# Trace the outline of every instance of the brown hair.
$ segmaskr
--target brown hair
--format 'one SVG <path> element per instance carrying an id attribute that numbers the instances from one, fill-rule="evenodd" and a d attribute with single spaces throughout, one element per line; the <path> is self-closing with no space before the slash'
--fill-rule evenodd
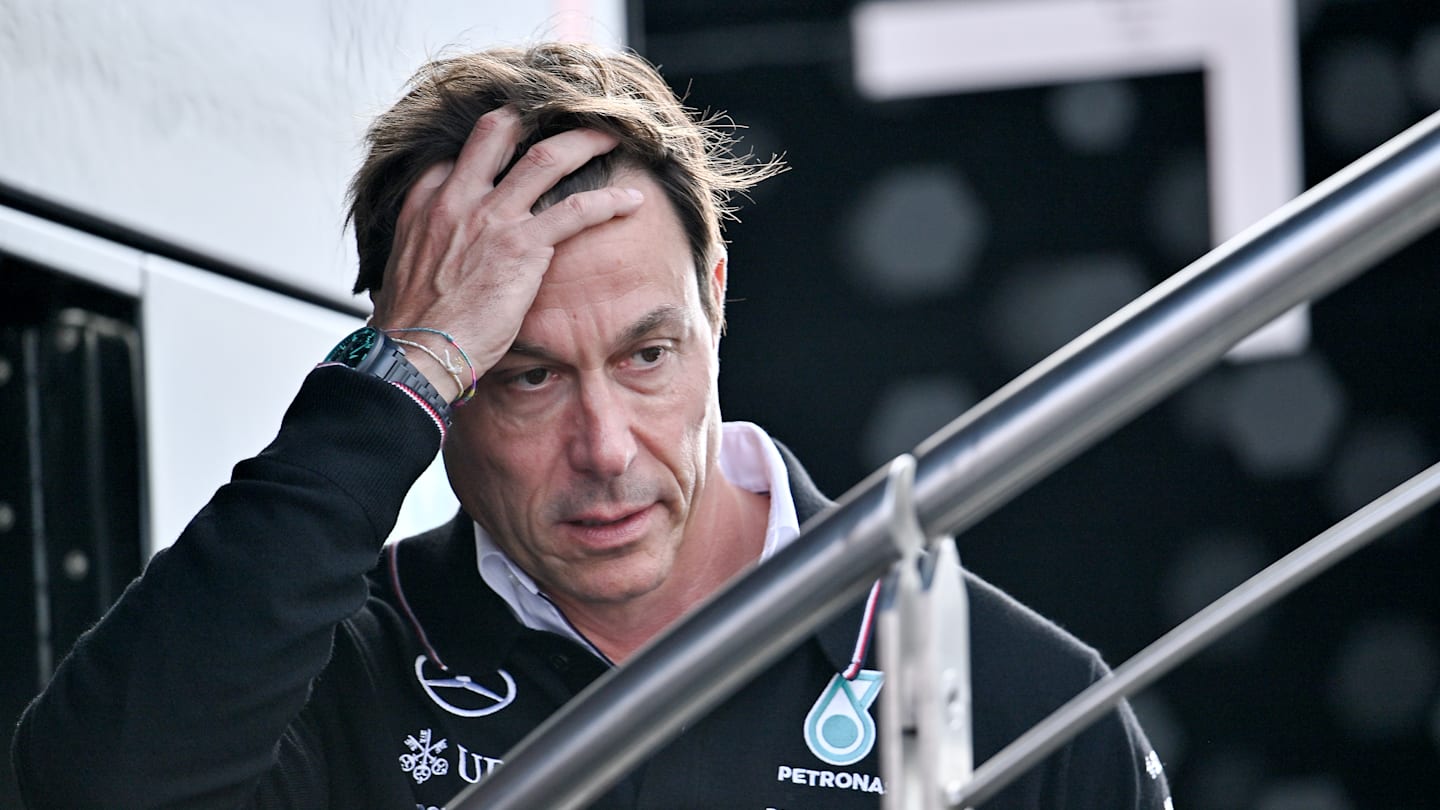
<path id="1" fill-rule="evenodd" d="M 536 211 L 578 191 L 603 187 L 619 168 L 637 167 L 650 172 L 673 205 L 689 243 L 706 315 L 719 324 L 720 302 L 712 301 L 707 276 L 720 255 L 722 218 L 733 218 L 732 196 L 785 169 L 778 157 L 758 163 L 732 154 L 729 119 L 714 115 L 702 116 L 684 106 L 654 68 L 639 56 L 575 43 L 543 43 L 524 48 L 500 48 L 437 60 L 424 65 L 412 78 L 403 97 L 371 125 L 365 138 L 369 152 L 350 186 L 348 221 L 354 225 L 359 257 L 356 293 L 380 288 L 392 245 L 397 218 L 408 189 L 430 165 L 456 158 L 480 115 L 508 104 L 520 114 L 523 135 L 515 158 L 541 139 L 568 129 L 589 127 L 618 137 L 619 145 L 566 178 L 537 202 Z"/>

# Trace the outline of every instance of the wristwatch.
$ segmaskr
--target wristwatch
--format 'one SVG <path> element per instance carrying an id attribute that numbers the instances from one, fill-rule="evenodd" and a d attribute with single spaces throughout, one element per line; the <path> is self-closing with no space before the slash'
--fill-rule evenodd
<path id="1" fill-rule="evenodd" d="M 380 330 L 371 326 L 364 326 L 342 339 L 326 357 L 323 363 L 343 365 L 361 373 L 377 377 L 387 382 L 396 383 L 411 392 L 432 408 L 447 428 L 451 423 L 452 406 L 443 398 L 429 381 L 406 357 L 403 349 Z"/>

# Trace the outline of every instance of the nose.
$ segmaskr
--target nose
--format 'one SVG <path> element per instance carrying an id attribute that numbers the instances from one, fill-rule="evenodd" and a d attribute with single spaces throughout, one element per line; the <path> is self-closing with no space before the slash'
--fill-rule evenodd
<path id="1" fill-rule="evenodd" d="M 610 478 L 619 476 L 626 472 L 636 456 L 637 446 L 634 434 L 631 408 L 623 392 L 615 391 L 608 380 L 583 381 L 579 388 L 578 413 L 575 432 L 571 439 L 569 449 L 570 463 L 575 470 L 601 478 Z"/>

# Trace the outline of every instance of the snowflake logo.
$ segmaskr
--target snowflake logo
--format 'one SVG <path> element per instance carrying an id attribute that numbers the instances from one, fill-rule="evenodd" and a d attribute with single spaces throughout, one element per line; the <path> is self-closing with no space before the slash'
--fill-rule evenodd
<path id="1" fill-rule="evenodd" d="M 448 746 L 447 740 L 443 739 L 432 743 L 433 733 L 431 729 L 424 729 L 419 734 L 418 738 L 414 735 L 407 736 L 404 742 L 412 753 L 404 754 L 399 757 L 403 771 L 412 775 L 417 784 L 425 782 L 432 776 L 443 776 L 448 772 L 449 764 L 447 760 L 439 756 Z"/>
<path id="2" fill-rule="evenodd" d="M 1152 780 L 1157 780 L 1164 772 L 1163 767 L 1156 751 L 1151 750 L 1145 758 L 1145 766 L 1147 774 Z"/>

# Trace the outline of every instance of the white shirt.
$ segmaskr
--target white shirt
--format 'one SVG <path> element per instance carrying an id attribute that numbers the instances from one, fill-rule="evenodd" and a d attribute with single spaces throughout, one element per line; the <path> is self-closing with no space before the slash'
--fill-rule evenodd
<path id="1" fill-rule="evenodd" d="M 757 425 L 747 422 L 728 422 L 723 424 L 718 464 L 727 481 L 750 492 L 769 493 L 770 507 L 766 533 L 760 559 L 761 563 L 799 536 L 799 522 L 789 484 L 788 472 L 773 440 Z M 485 583 L 506 602 L 518 620 L 528 628 L 553 632 L 577 641 L 604 657 L 566 619 L 555 604 L 542 593 L 532 578 L 509 558 L 478 523 L 474 526 L 479 573 Z"/>

